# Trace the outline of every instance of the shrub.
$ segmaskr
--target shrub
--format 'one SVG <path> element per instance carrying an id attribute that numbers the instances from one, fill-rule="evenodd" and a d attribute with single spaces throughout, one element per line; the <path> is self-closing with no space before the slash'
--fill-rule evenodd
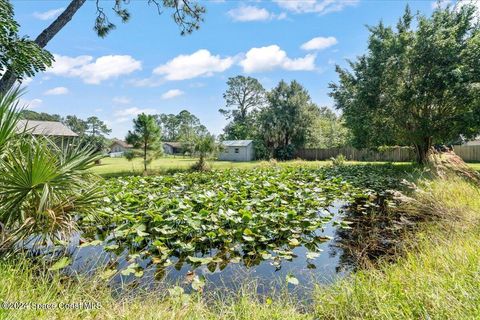
<path id="1" fill-rule="evenodd" d="M 343 166 L 345 163 L 347 159 L 346 158 L 343 154 L 340 154 L 335 157 L 332 157 L 330 160 L 332 161 L 332 165 L 335 166 Z"/>

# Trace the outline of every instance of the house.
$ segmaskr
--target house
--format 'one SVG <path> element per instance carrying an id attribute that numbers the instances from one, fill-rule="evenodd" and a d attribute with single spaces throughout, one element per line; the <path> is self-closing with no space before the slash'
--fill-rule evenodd
<path id="1" fill-rule="evenodd" d="M 163 149 L 165 154 L 171 154 L 169 155 L 177 154 L 181 154 L 184 152 L 184 148 L 182 143 L 180 142 L 164 142 L 163 145 Z"/>
<path id="2" fill-rule="evenodd" d="M 111 144 L 110 147 L 110 154 L 109 152 L 110 157 L 120 157 L 124 155 L 125 151 L 127 151 L 133 148 L 133 146 L 124 141 L 117 139 L 113 139 Z"/>
<path id="3" fill-rule="evenodd" d="M 253 146 L 253 140 L 227 140 L 221 142 L 222 149 L 219 155 L 219 160 L 234 161 L 251 161 L 255 158 Z"/>
<path id="4" fill-rule="evenodd" d="M 20 133 L 26 132 L 36 136 L 47 136 L 53 138 L 69 138 L 78 137 L 78 135 L 65 125 L 63 123 L 55 121 L 49 121 L 27 120 L 21 120 L 17 122 L 16 131 Z"/>

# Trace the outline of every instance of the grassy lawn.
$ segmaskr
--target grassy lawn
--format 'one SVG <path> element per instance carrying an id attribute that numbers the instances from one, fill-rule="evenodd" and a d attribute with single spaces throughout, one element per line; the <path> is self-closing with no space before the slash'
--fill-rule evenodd
<path id="1" fill-rule="evenodd" d="M 480 172 L 480 163 L 469 163 L 468 165 L 474 169 L 475 170 Z"/>
<path id="2" fill-rule="evenodd" d="M 139 158 L 129 161 L 124 158 L 103 158 L 101 164 L 96 166 L 91 169 L 93 172 L 106 177 L 137 174 L 141 174 L 143 170 L 143 160 Z M 163 173 L 171 171 L 188 170 L 198 159 L 187 157 L 163 157 L 155 160 L 148 166 L 149 171 L 155 173 Z M 233 168 L 246 169 L 272 165 L 272 163 L 268 161 L 237 162 L 227 161 L 209 160 L 208 163 L 212 169 L 231 169 Z M 304 166 L 313 167 L 330 165 L 332 161 L 314 161 L 293 160 L 282 162 L 274 162 L 281 166 Z M 347 161 L 346 164 L 365 164 L 369 162 Z M 402 162 L 393 164 L 408 167 L 410 167 L 410 163 Z M 385 164 L 385 162 L 370 162 L 378 165 Z M 480 164 L 476 164 L 479 171 L 480 169 Z"/>
<path id="3" fill-rule="evenodd" d="M 140 158 L 136 158 L 130 161 L 124 158 L 103 158 L 100 165 L 94 167 L 92 171 L 98 174 L 103 175 L 130 174 L 133 173 L 140 174 L 143 170 L 143 160 Z M 152 162 L 148 167 L 149 170 L 155 172 L 163 172 L 171 170 L 185 170 L 190 168 L 198 159 L 187 157 L 184 158 L 180 157 L 163 157 L 152 161 Z M 217 161 L 208 161 L 210 166 L 215 169 L 240 168 L 250 168 L 262 165 L 263 161 L 243 162 Z"/>

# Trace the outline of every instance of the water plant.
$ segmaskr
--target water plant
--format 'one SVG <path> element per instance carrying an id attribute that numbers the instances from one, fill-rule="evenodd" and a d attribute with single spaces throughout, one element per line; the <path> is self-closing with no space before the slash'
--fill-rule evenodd
<path id="1" fill-rule="evenodd" d="M 106 249 L 117 254 L 127 254 L 132 266 L 129 270 L 141 276 L 139 262 L 143 260 L 142 266 L 156 265 L 158 272 L 171 265 L 180 268 L 185 263 L 195 266 L 206 265 L 212 271 L 225 268 L 229 263 L 242 263 L 248 267 L 269 259 L 272 265 L 280 267 L 283 260 L 290 260 L 295 257 L 292 249 L 298 246 L 305 246 L 310 252 L 309 256 L 314 258 L 320 244 L 327 240 L 321 233 L 321 228 L 333 218 L 327 210 L 337 198 L 352 203 L 359 199 L 364 199 L 358 205 L 370 205 L 370 200 L 399 184 L 399 179 L 395 177 L 396 169 L 392 166 L 353 166 L 322 168 L 304 168 L 293 166 L 262 168 L 247 170 L 229 170 L 205 172 L 184 172 L 166 176 L 132 177 L 106 180 L 105 187 L 108 193 L 99 207 L 99 220 L 84 216 L 81 222 L 86 235 L 105 241 Z"/>

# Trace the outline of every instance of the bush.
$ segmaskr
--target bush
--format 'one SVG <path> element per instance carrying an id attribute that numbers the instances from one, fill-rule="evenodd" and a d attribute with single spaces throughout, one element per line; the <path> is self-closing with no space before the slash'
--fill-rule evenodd
<path id="1" fill-rule="evenodd" d="M 340 154 L 336 157 L 332 157 L 330 160 L 332 161 L 332 165 L 335 166 L 343 166 L 345 163 L 347 159 L 346 158 L 343 154 Z"/>
<path id="2" fill-rule="evenodd" d="M 26 133 L 16 135 L 15 128 L 18 122 L 18 117 L 13 116 L 18 112 L 16 108 L 18 95 L 17 90 L 0 97 L 0 172 L 0 222 L 2 234 L 0 241 L 0 250 L 9 250 L 22 241 L 35 239 L 34 245 L 42 245 L 58 239 L 62 240 L 69 239 L 71 232 L 76 229 L 76 219 L 79 214 L 85 215 L 94 210 L 95 201 L 99 196 L 100 192 L 96 184 L 96 177 L 87 170 L 92 166 L 96 160 L 101 158 L 96 149 L 88 146 L 72 146 L 68 144 L 58 145 L 53 141 L 45 137 L 36 138 Z"/>

